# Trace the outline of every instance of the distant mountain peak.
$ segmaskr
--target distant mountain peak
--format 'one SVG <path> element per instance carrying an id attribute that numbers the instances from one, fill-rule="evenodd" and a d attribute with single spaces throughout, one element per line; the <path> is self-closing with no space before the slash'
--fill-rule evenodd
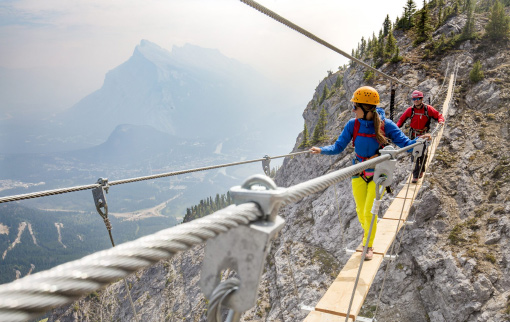
<path id="1" fill-rule="evenodd" d="M 154 43 L 144 39 L 142 39 L 139 45 L 136 46 L 133 55 L 135 57 L 141 55 L 146 59 L 159 66 L 163 66 L 174 63 L 171 57 L 171 53 L 167 50 Z"/>
<path id="2" fill-rule="evenodd" d="M 104 139 L 120 124 L 148 125 L 158 130 L 183 137 L 221 137 L 227 132 L 236 131 L 244 128 L 245 124 L 252 123 L 252 116 L 260 114 L 267 104 L 262 104 L 264 89 L 269 88 L 267 80 L 248 65 L 223 55 L 218 49 L 210 49 L 190 44 L 174 46 L 171 51 L 143 38 L 135 48 L 132 56 L 127 61 L 108 72 L 102 88 L 86 97 L 69 110 L 60 122 L 72 132 L 78 132 L 80 137 L 84 137 L 88 124 L 96 124 L 98 128 L 90 137 L 96 137 L 97 142 Z M 93 115 L 102 115 L 101 120 L 97 120 Z"/>

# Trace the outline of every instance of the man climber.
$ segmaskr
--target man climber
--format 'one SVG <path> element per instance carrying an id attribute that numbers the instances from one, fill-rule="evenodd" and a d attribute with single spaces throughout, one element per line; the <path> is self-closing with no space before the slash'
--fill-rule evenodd
<path id="1" fill-rule="evenodd" d="M 442 114 L 440 113 L 430 105 L 424 104 L 423 101 L 424 94 L 416 89 L 412 94 L 413 106 L 409 107 L 402 115 L 397 123 L 397 127 L 402 127 L 408 118 L 410 118 L 410 138 L 413 139 L 426 133 L 430 130 L 431 118 L 435 119 L 440 124 L 444 124 L 445 120 Z M 427 149 L 426 146 L 421 157 L 417 158 L 415 167 L 413 171 L 413 177 L 412 182 L 416 183 L 420 177 L 421 179 L 425 170 L 425 163 L 427 159 Z"/>

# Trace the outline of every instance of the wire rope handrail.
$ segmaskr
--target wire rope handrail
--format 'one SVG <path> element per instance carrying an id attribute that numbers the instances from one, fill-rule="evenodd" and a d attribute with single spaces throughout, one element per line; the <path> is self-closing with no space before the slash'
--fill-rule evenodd
<path id="1" fill-rule="evenodd" d="M 265 216 L 255 202 L 248 202 L 236 206 L 232 205 L 208 216 L 149 235 L 85 257 L 81 259 L 57 266 L 49 270 L 33 274 L 7 284 L 0 285 L 0 321 L 25 321 L 33 318 L 54 307 L 63 305 L 143 268 L 150 266 L 160 260 L 170 258 L 176 253 L 190 248 L 240 225 L 246 225 Z M 357 173 L 390 159 L 392 155 L 386 154 L 364 162 L 353 165 L 284 189 L 279 197 L 281 206 L 298 201 L 308 195 L 316 193 Z M 395 150 L 395 154 L 401 153 L 413 146 L 409 145 L 406 149 Z"/>
<path id="2" fill-rule="evenodd" d="M 242 2 L 277 21 L 296 31 L 309 38 L 326 47 L 363 66 L 371 70 L 385 78 L 389 80 L 397 83 L 409 88 L 413 87 L 401 81 L 394 77 L 390 76 L 383 72 L 352 56 L 325 41 L 281 16 L 267 8 L 252 0 L 239 0 Z"/>
<path id="3" fill-rule="evenodd" d="M 230 163 L 210 166 L 192 169 L 183 170 L 159 174 L 112 181 L 108 181 L 108 186 L 112 186 L 117 185 L 148 180 L 179 175 L 189 173 L 215 169 L 220 168 L 251 163 L 265 161 L 268 159 L 275 159 L 284 157 L 297 155 L 305 153 L 309 153 L 309 151 L 301 151 L 273 157 L 266 156 L 266 157 L 259 159 L 249 160 Z M 0 197 L 0 203 L 4 203 L 9 202 L 29 199 L 42 197 L 61 194 L 78 191 L 89 190 L 103 186 L 98 183 L 93 184 L 56 189 L 30 193 L 3 197 Z"/>
<path id="4" fill-rule="evenodd" d="M 84 258 L 57 266 L 49 270 L 33 274 L 7 284 L 0 285 L 0 321 L 26 321 L 34 318 L 52 308 L 66 304 L 130 274 L 138 270 L 149 266 L 163 259 L 168 259 L 178 252 L 186 250 L 205 241 L 240 225 L 246 225 L 262 216 L 260 209 L 255 203 L 246 203 L 238 206 L 231 205 L 210 215 L 185 224 L 175 226 L 130 242 L 123 243 L 113 248 L 95 253 Z"/>

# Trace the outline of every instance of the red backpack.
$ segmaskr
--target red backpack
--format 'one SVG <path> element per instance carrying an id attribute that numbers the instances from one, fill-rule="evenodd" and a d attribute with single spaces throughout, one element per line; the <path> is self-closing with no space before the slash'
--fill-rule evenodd
<path id="1" fill-rule="evenodd" d="M 370 137 L 374 139 L 375 140 L 377 140 L 375 134 L 359 133 L 360 124 L 361 124 L 358 119 L 355 119 L 354 129 L 353 132 L 352 142 L 353 148 L 355 145 L 355 141 L 357 136 Z M 381 128 L 384 134 L 385 132 L 385 123 L 383 120 Z"/>

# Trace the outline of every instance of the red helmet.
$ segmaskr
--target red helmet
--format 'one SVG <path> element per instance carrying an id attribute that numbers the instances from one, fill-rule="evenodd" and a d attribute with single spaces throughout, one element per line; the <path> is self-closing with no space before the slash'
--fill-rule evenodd
<path id="1" fill-rule="evenodd" d="M 422 92 L 417 90 L 415 90 L 414 92 L 413 90 L 412 97 L 413 98 L 423 98 L 424 96 Z"/>

